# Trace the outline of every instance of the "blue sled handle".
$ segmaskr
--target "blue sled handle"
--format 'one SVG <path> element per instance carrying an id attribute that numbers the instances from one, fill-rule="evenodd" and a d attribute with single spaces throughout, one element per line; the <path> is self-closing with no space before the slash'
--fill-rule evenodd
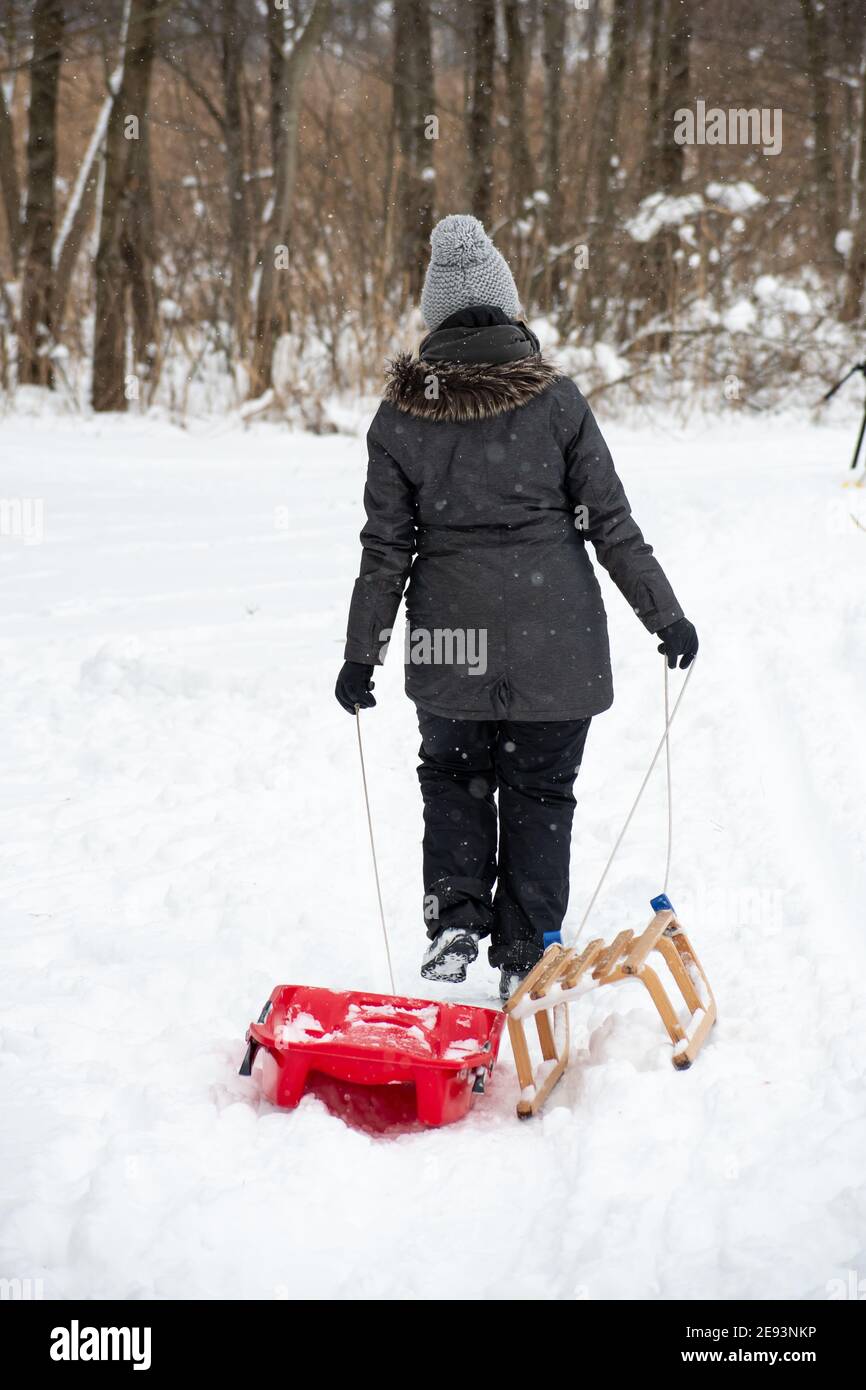
<path id="1" fill-rule="evenodd" d="M 664 892 L 650 899 L 651 908 L 656 912 L 666 910 L 675 911 L 673 905 L 668 897 Z"/>

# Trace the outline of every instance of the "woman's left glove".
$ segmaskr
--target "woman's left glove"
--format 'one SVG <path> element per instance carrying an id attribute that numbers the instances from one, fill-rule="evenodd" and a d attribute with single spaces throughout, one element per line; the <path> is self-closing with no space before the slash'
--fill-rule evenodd
<path id="1" fill-rule="evenodd" d="M 371 678 L 375 667 L 371 665 L 346 661 L 343 666 L 338 677 L 335 689 L 335 696 L 340 705 L 350 714 L 355 714 L 355 707 L 368 708 L 376 706 L 376 701 L 372 693 L 374 684 Z"/>
<path id="2" fill-rule="evenodd" d="M 680 670 L 689 667 L 697 654 L 699 647 L 698 637 L 694 625 L 684 617 L 658 631 L 656 635 L 663 640 L 657 650 L 666 656 L 668 667 L 673 670 L 677 665 L 677 657 L 681 658 L 679 662 Z"/>

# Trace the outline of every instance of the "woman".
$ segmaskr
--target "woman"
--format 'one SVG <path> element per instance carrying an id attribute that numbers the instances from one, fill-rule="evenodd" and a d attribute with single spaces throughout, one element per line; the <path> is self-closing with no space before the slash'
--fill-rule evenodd
<path id="1" fill-rule="evenodd" d="M 448 216 L 435 227 L 421 307 L 429 330 L 416 359 L 403 354 L 390 366 L 385 395 L 370 429 L 362 561 L 351 604 L 344 664 L 337 681 L 336 698 L 348 712 L 373 706 L 372 673 L 383 658 L 407 578 L 406 691 L 417 707 L 422 742 L 418 772 L 424 804 L 424 902 L 429 942 L 420 971 L 427 980 L 461 982 L 486 936 L 504 999 L 540 958 L 546 934 L 558 932 L 567 907 L 573 791 L 591 718 L 611 706 L 613 696 L 605 611 L 585 542 L 591 540 L 595 553 L 649 632 L 658 635 L 670 666 L 688 667 L 698 650 L 698 639 L 635 521 L 596 421 L 576 385 L 542 358 L 537 338 L 518 318 L 518 296 L 510 270 L 476 218 Z"/>

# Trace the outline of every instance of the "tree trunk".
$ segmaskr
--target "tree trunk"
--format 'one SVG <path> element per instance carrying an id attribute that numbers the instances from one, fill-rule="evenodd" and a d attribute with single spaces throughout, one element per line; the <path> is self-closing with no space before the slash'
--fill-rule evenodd
<path id="1" fill-rule="evenodd" d="M 836 238 L 839 227 L 837 186 L 833 158 L 832 104 L 830 83 L 827 76 L 828 62 L 828 36 L 826 6 L 814 0 L 800 0 L 806 27 L 808 76 L 812 99 L 812 121 L 814 136 L 813 164 L 816 188 L 816 196 L 820 234 L 829 260 L 837 262 Z"/>
<path id="2" fill-rule="evenodd" d="M 280 162 L 280 150 L 283 131 L 282 108 L 284 87 L 285 47 L 285 15 L 274 3 L 268 7 L 267 20 L 267 37 L 270 113 L 271 157 L 276 181 L 276 171 Z"/>
<path id="3" fill-rule="evenodd" d="M 469 184 L 469 198 L 472 213 L 485 223 L 489 222 L 492 208 L 493 162 L 493 116 L 496 25 L 495 18 L 495 0 L 474 0 L 472 11 L 473 22 L 471 48 L 471 79 L 468 116 Z"/>
<path id="4" fill-rule="evenodd" d="M 69 291 L 76 264 L 95 210 L 99 185 L 99 159 L 104 158 L 105 136 L 114 100 L 113 96 L 106 99 L 94 134 L 78 173 L 69 204 L 54 247 L 53 308 L 54 332 L 59 335 L 62 330 Z"/>
<path id="5" fill-rule="evenodd" d="M 503 0 L 503 18 L 506 37 L 506 56 L 505 67 L 510 159 L 509 195 L 511 217 L 522 215 L 533 189 L 533 168 L 529 144 L 526 100 L 530 61 L 530 48 L 521 18 L 525 8 L 520 0 Z"/>
<path id="6" fill-rule="evenodd" d="M 609 304 L 609 287 L 607 283 L 607 269 L 612 259 L 615 212 L 615 183 L 617 168 L 613 161 L 618 149 L 618 136 L 629 50 L 631 0 L 614 0 L 604 86 L 604 96 L 599 114 L 599 136 L 595 156 L 594 201 L 594 221 L 587 286 L 596 305 L 596 320 L 599 327 Z"/>
<path id="7" fill-rule="evenodd" d="M 426 118 L 436 113 L 429 0 L 403 0 L 394 9 L 393 76 L 393 122 L 399 154 L 395 197 L 397 220 L 395 239 L 394 271 L 408 298 L 418 298 L 422 285 L 433 218 L 432 180 L 425 173 L 433 167 L 434 142 L 425 138 Z"/>
<path id="8" fill-rule="evenodd" d="M 861 309 L 866 278 L 866 53 L 864 53 L 864 62 L 861 66 L 860 109 L 859 132 L 856 150 L 852 204 L 852 243 L 848 259 L 844 302 L 840 316 L 843 322 L 852 322 L 858 319 Z"/>
<path id="9" fill-rule="evenodd" d="M 650 194 L 655 189 L 658 170 L 659 152 L 662 140 L 662 110 L 661 105 L 662 85 L 661 80 L 664 63 L 665 16 L 665 0 L 651 0 L 649 67 L 647 89 L 647 119 L 644 148 L 644 155 L 640 176 L 640 198 Z"/>
<path id="10" fill-rule="evenodd" d="M 543 126 L 543 154 L 544 188 L 547 195 L 546 214 L 546 236 L 548 249 L 560 241 L 562 204 L 561 189 L 561 140 L 563 99 L 562 92 L 565 62 L 566 8 L 557 0 L 545 0 L 543 14 L 544 117 Z"/>
<path id="11" fill-rule="evenodd" d="M 595 181 L 595 215 L 597 224 L 604 230 L 610 226 L 615 198 L 615 166 L 613 162 L 617 153 L 620 115 L 625 84 L 628 49 L 630 0 L 614 0 L 603 96 L 599 114 L 600 138 L 596 156 Z"/>
<path id="12" fill-rule="evenodd" d="M 100 162 L 104 159 L 106 136 L 113 107 L 122 84 L 128 33 L 131 0 L 125 0 L 119 33 L 117 62 L 108 80 L 108 94 L 103 102 L 85 153 L 80 162 L 76 177 L 54 245 L 53 308 L 54 332 L 59 336 L 62 330 L 68 294 L 76 264 L 96 208 L 99 185 Z"/>
<path id="13" fill-rule="evenodd" d="M 410 200 L 412 179 L 410 165 L 414 152 L 411 130 L 413 116 L 412 69 L 413 37 L 408 4 L 394 4 L 393 11 L 392 91 L 392 120 L 395 139 L 394 155 L 396 160 L 394 193 L 395 211 L 393 273 L 400 286 L 401 298 L 405 296 L 407 289 L 409 242 L 407 231 L 411 218 Z"/>
<path id="14" fill-rule="evenodd" d="M 668 40 L 665 69 L 666 78 L 662 107 L 667 123 L 662 132 L 658 164 L 658 180 L 664 192 L 676 192 L 684 181 L 686 164 L 686 146 L 677 144 L 673 137 L 674 130 L 673 123 L 674 112 L 689 105 L 691 96 L 690 83 L 690 50 L 692 15 L 691 10 L 692 0 L 671 0 L 672 13 L 668 14 Z"/>
<path id="15" fill-rule="evenodd" d="M 686 147 L 674 141 L 673 112 L 690 104 L 691 0 L 672 0 L 672 13 L 668 17 L 668 40 L 662 108 L 667 118 L 667 124 L 662 132 L 658 154 L 656 187 L 664 194 L 676 194 L 684 182 L 686 163 Z M 649 245 L 643 264 L 645 291 L 645 317 L 669 317 L 676 303 L 677 272 L 674 254 L 680 244 L 676 227 L 661 231 Z M 647 340 L 647 346 L 662 350 L 669 344 L 670 334 L 665 328 Z"/>
<path id="16" fill-rule="evenodd" d="M 235 348 L 242 352 L 246 343 L 248 326 L 250 255 L 249 248 L 249 222 L 246 193 L 242 112 L 241 80 L 246 26 L 238 20 L 238 0 L 222 0 L 221 61 L 225 119 L 225 135 L 229 208 L 230 320 Z"/>
<path id="17" fill-rule="evenodd" d="M 54 385 L 50 352 L 53 342 L 52 319 L 52 257 L 55 215 L 56 129 L 57 102 L 64 18 L 62 0 L 36 0 L 33 12 L 33 42 L 27 151 L 27 205 L 25 219 L 21 317 L 19 327 L 18 380 L 24 384 Z"/>
<path id="18" fill-rule="evenodd" d="M 277 153 L 277 162 L 274 172 L 273 206 L 263 250 L 257 304 L 249 389 L 250 398 L 256 398 L 271 386 L 273 352 L 279 328 L 278 309 L 278 276 L 277 259 L 287 241 L 296 176 L 299 115 L 302 85 L 317 45 L 322 37 L 330 13 L 330 0 L 315 0 L 304 29 L 288 52 L 283 51 L 278 92 L 272 96 L 272 113 L 278 113 L 279 130 L 273 132 L 272 143 Z"/>
<path id="19" fill-rule="evenodd" d="M 122 250 L 129 285 L 132 315 L 134 371 L 141 384 L 151 383 L 157 359 L 157 322 L 155 268 L 156 264 L 150 162 L 150 129 L 148 115 L 150 84 L 155 51 L 156 23 L 149 42 L 140 47 L 139 54 L 130 71 L 130 78 L 125 95 L 125 118 L 132 114 L 139 116 L 139 138 L 130 142 L 127 183 L 123 193 Z"/>
<path id="20" fill-rule="evenodd" d="M 21 219 L 20 192 L 16 164 L 14 134 L 12 120 L 6 103 L 2 82 L 0 82 L 0 196 L 2 200 L 10 252 L 12 279 L 16 276 L 21 243 Z"/>
<path id="21" fill-rule="evenodd" d="M 594 177 L 598 136 L 597 101 L 593 88 L 592 75 L 597 64 L 602 5 L 594 3 L 586 13 L 581 34 L 582 45 L 586 55 L 585 70 L 587 78 L 580 93 L 580 131 L 578 144 L 581 148 L 582 162 L 578 181 L 579 195 L 578 205 L 583 219 L 591 206 L 592 182 Z"/>
<path id="22" fill-rule="evenodd" d="M 431 18 L 429 0 L 412 0 L 416 32 L 415 63 L 415 82 L 416 104 L 415 127 L 417 186 L 417 203 L 414 226 L 413 249 L 410 261 L 409 290 L 413 300 L 419 298 L 423 284 L 434 216 L 435 172 L 435 141 L 427 138 L 426 126 L 428 118 L 435 114 L 435 83 Z"/>
<path id="23" fill-rule="evenodd" d="M 132 0 L 122 82 L 108 121 L 99 240 L 95 264 L 96 299 L 91 397 L 94 411 L 125 411 L 128 402 L 125 391 L 127 322 L 126 301 L 131 277 L 133 287 L 137 353 L 147 348 L 152 318 L 152 257 L 149 228 L 138 229 L 132 223 L 140 217 L 149 222 L 146 125 L 148 112 L 149 87 L 159 21 L 165 0 Z M 128 117 L 138 118 L 138 139 L 126 138 L 131 132 Z"/>

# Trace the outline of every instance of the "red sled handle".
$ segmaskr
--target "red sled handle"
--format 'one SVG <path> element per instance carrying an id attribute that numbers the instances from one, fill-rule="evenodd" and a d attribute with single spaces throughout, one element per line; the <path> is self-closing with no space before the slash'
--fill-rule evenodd
<path id="1" fill-rule="evenodd" d="M 273 1005 L 270 998 L 263 1008 L 257 1022 L 250 1025 L 246 1034 L 246 1038 L 248 1045 L 238 1073 L 240 1076 L 249 1077 L 257 1054 L 260 1048 L 264 1047 L 273 1052 L 271 1039 L 263 1027 Z"/>

